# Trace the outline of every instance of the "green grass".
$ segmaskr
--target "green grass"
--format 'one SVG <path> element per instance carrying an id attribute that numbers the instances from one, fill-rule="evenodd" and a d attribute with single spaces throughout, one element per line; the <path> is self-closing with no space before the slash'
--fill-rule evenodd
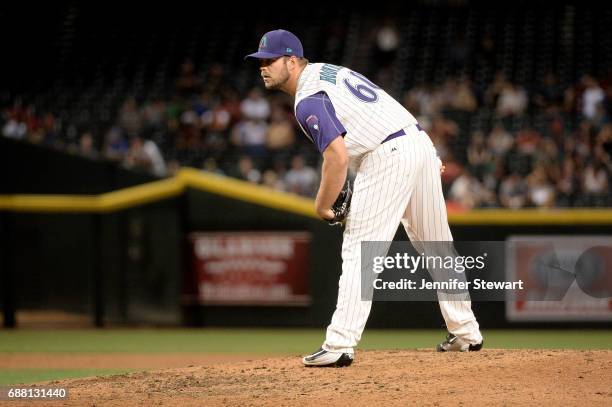
<path id="1" fill-rule="evenodd" d="M 206 353 L 261 353 L 285 355 L 290 354 L 301 354 L 317 348 L 324 338 L 324 329 L 205 329 L 139 329 L 65 330 L 0 330 L 0 359 L 3 353 L 168 353 L 183 352 Z M 485 346 L 489 348 L 612 349 L 612 330 L 484 330 Z M 366 330 L 358 349 L 398 349 L 433 348 L 444 336 L 444 330 Z M 28 383 L 69 378 L 126 373 L 135 369 L 0 369 L 0 385 Z"/>
<path id="2" fill-rule="evenodd" d="M 46 381 L 93 376 L 106 376 L 134 371 L 134 369 L 0 369 L 0 385 L 12 385 L 26 383 L 32 383 Z"/>
<path id="3" fill-rule="evenodd" d="M 0 352 L 24 352 L 79 353 L 93 352 L 102 353 L 155 353 L 178 352 L 213 353 L 274 353 L 283 354 L 302 353 L 320 345 L 324 337 L 324 329 L 206 329 L 113 329 L 89 330 L 0 330 Z M 485 346 L 491 348 L 556 348 L 579 349 L 612 349 L 612 330 L 484 330 Z M 400 349 L 431 348 L 442 339 L 445 334 L 443 330 L 366 330 L 359 349 Z"/>

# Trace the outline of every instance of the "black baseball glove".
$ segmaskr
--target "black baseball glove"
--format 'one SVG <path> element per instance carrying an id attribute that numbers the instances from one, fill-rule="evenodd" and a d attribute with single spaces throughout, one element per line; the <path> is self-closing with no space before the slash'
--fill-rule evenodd
<path id="1" fill-rule="evenodd" d="M 352 196 L 352 182 L 347 178 L 344 186 L 331 208 L 332 212 L 334 213 L 334 217 L 327 222 L 331 225 L 338 225 L 344 223 L 349 213 Z"/>

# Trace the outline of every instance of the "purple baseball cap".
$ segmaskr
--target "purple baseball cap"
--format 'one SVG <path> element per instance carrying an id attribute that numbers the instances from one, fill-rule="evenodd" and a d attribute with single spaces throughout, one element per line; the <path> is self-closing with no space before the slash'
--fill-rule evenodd
<path id="1" fill-rule="evenodd" d="M 253 53 L 246 56 L 245 59 L 250 57 L 260 59 L 271 59 L 283 56 L 290 56 L 303 57 L 303 48 L 301 43 L 297 36 L 290 32 L 282 29 L 277 29 L 264 34 L 260 40 L 258 52 Z"/>

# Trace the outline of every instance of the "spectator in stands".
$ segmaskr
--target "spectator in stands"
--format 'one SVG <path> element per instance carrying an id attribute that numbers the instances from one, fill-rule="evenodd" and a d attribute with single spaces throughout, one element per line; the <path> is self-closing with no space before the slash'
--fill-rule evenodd
<path id="1" fill-rule="evenodd" d="M 224 175 L 224 173 L 219 167 L 217 162 L 214 157 L 209 157 L 204 160 L 202 167 L 203 170 L 207 172 L 213 173 L 219 175 Z"/>
<path id="2" fill-rule="evenodd" d="M 301 195 L 313 197 L 316 191 L 318 179 L 318 176 L 315 170 L 311 167 L 305 164 L 304 159 L 300 154 L 293 157 L 291 164 L 291 168 L 287 173 L 284 180 L 287 186 L 287 190 Z"/>
<path id="3" fill-rule="evenodd" d="M 483 186 L 467 169 L 464 169 L 459 177 L 456 178 L 451 187 L 448 195 L 450 200 L 465 209 L 471 209 L 486 206 L 490 206 L 493 201 L 493 194 L 485 188 Z"/>
<path id="4" fill-rule="evenodd" d="M 143 127 L 142 132 L 142 136 L 154 139 L 159 143 L 165 143 L 167 140 L 166 131 L 166 104 L 162 98 L 155 98 L 143 106 L 142 111 Z"/>
<path id="5" fill-rule="evenodd" d="M 165 112 L 167 123 L 167 127 L 171 130 L 177 129 L 180 115 L 186 108 L 186 103 L 175 94 L 167 101 L 166 108 L 166 112 Z"/>
<path id="6" fill-rule="evenodd" d="M 492 152 L 486 147 L 484 136 L 481 131 L 478 131 L 473 134 L 467 150 L 468 164 L 469 164 L 471 173 L 478 179 L 482 180 L 486 173 L 493 171 Z"/>
<path id="7" fill-rule="evenodd" d="M 510 133 L 506 131 L 502 123 L 497 123 L 493 128 L 489 136 L 487 143 L 490 150 L 494 156 L 499 157 L 504 157 L 512 148 L 514 144 L 514 139 Z"/>
<path id="8" fill-rule="evenodd" d="M 118 126 L 112 126 L 106 133 L 104 137 L 104 145 L 102 148 L 102 154 L 107 158 L 113 160 L 119 161 L 123 161 L 129 150 L 130 146 L 123 134 Z"/>
<path id="9" fill-rule="evenodd" d="M 29 104 L 22 112 L 22 120 L 25 122 L 29 132 L 36 130 L 39 126 L 39 121 L 38 117 L 36 113 L 36 108 L 33 104 Z"/>
<path id="10" fill-rule="evenodd" d="M 594 117 L 590 120 L 593 125 L 595 128 L 599 128 L 609 121 L 607 114 L 606 108 L 604 104 L 606 103 L 606 99 L 599 103 L 598 102 L 595 109 L 596 111 Z"/>
<path id="11" fill-rule="evenodd" d="M 231 137 L 233 145 L 242 153 L 258 159 L 265 159 L 267 154 L 266 143 L 266 137 L 268 129 L 268 125 L 264 120 L 258 119 L 245 119 L 240 122 L 233 128 Z"/>
<path id="12" fill-rule="evenodd" d="M 202 128 L 206 133 L 207 144 L 216 145 L 223 145 L 230 127 L 232 117 L 229 111 L 223 106 L 219 100 L 214 100 L 211 109 L 205 112 L 201 117 L 201 124 Z"/>
<path id="13" fill-rule="evenodd" d="M 563 160 L 560 176 L 557 182 L 556 187 L 558 197 L 557 201 L 557 205 L 567 207 L 574 206 L 574 203 L 577 197 L 577 194 L 580 189 L 580 181 L 576 174 L 574 161 L 570 155 Z"/>
<path id="14" fill-rule="evenodd" d="M 48 112 L 43 115 L 41 122 L 41 128 L 44 134 L 44 144 L 52 146 L 57 146 L 61 145 L 61 137 L 58 130 L 58 123 L 55 117 L 52 113 Z"/>
<path id="15" fill-rule="evenodd" d="M 26 124 L 18 119 L 18 114 L 14 111 L 5 111 L 3 115 L 4 115 L 6 121 L 2 129 L 2 135 L 8 138 L 19 139 L 24 139 L 27 134 L 27 128 Z"/>
<path id="16" fill-rule="evenodd" d="M 512 209 L 519 209 L 524 207 L 527 202 L 527 187 L 524 181 L 517 172 L 513 172 L 500 183 L 499 198 L 501 205 L 504 207 Z"/>
<path id="17" fill-rule="evenodd" d="M 78 153 L 82 156 L 95 159 L 99 156 L 98 152 L 95 147 L 94 142 L 94 138 L 91 132 L 84 132 L 81 136 L 79 140 L 79 146 Z"/>
<path id="18" fill-rule="evenodd" d="M 199 128 L 201 125 L 201 123 L 197 114 L 194 110 L 188 109 L 182 112 L 179 119 L 180 124 L 186 126 L 191 126 L 195 128 Z"/>
<path id="19" fill-rule="evenodd" d="M 526 111 L 528 104 L 528 99 L 525 90 L 519 86 L 507 81 L 502 85 L 502 87 L 497 100 L 496 108 L 496 112 L 500 117 L 517 116 L 522 116 Z"/>
<path id="20" fill-rule="evenodd" d="M 42 128 L 38 127 L 28 132 L 28 141 L 35 144 L 46 144 L 47 142 L 46 138 L 46 134 Z"/>
<path id="21" fill-rule="evenodd" d="M 197 96 L 193 97 L 191 103 L 191 108 L 200 118 L 210 109 L 212 105 L 213 97 L 209 92 L 204 91 Z"/>
<path id="22" fill-rule="evenodd" d="M 521 154 L 528 156 L 533 156 L 537 151 L 541 138 L 541 134 L 534 128 L 530 126 L 524 126 L 516 135 L 516 143 L 517 151 Z"/>
<path id="23" fill-rule="evenodd" d="M 404 104 L 407 109 L 415 114 L 420 123 L 423 121 L 423 117 L 433 118 L 439 110 L 438 102 L 434 95 L 434 89 L 430 84 L 424 83 L 420 83 L 407 92 L 404 98 Z"/>
<path id="24" fill-rule="evenodd" d="M 287 158 L 291 151 L 295 143 L 295 133 L 293 125 L 284 109 L 279 106 L 272 107 L 271 121 L 266 134 L 266 146 L 271 155 L 273 160 Z"/>
<path id="25" fill-rule="evenodd" d="M 160 98 L 155 98 L 152 100 L 143 107 L 143 114 L 142 114 L 145 125 L 150 126 L 157 128 L 163 126 L 165 121 L 166 107 L 166 103 Z"/>
<path id="26" fill-rule="evenodd" d="M 459 177 L 463 172 L 463 166 L 455 159 L 453 155 L 449 152 L 446 156 L 445 160 L 443 161 L 445 168 L 444 172 L 441 175 L 444 190 L 447 191 L 458 176 Z"/>
<path id="27" fill-rule="evenodd" d="M 533 98 L 535 104 L 538 108 L 545 109 L 553 108 L 556 109 L 560 108 L 563 102 L 563 89 L 559 83 L 556 75 L 551 71 L 547 71 L 541 84 L 536 87 Z"/>
<path id="28" fill-rule="evenodd" d="M 603 126 L 599 132 L 596 138 L 595 143 L 594 154 L 596 159 L 600 161 L 606 167 L 608 174 L 612 174 L 612 123 Z"/>
<path id="29" fill-rule="evenodd" d="M 277 173 L 272 169 L 267 169 L 263 175 L 263 179 L 262 183 L 263 185 L 274 189 L 280 191 L 286 191 L 287 187 L 283 179 L 279 177 Z"/>
<path id="30" fill-rule="evenodd" d="M 462 76 L 455 84 L 453 93 L 450 98 L 449 107 L 454 110 L 465 112 L 474 112 L 478 106 L 476 98 L 472 88 L 470 80 L 466 76 Z"/>
<path id="31" fill-rule="evenodd" d="M 78 153 L 78 131 L 76 125 L 70 122 L 66 127 L 65 132 L 65 138 L 66 142 L 65 144 L 66 150 L 72 153 Z M 29 134 L 28 136 L 28 141 L 35 142 L 29 139 Z"/>
<path id="32" fill-rule="evenodd" d="M 242 99 L 236 90 L 228 86 L 223 89 L 221 93 L 222 108 L 229 113 L 230 117 L 230 121 L 229 126 L 230 128 L 242 119 L 241 106 Z"/>
<path id="33" fill-rule="evenodd" d="M 562 145 L 566 132 L 566 127 L 564 119 L 558 111 L 550 111 L 542 116 L 546 122 L 546 126 L 544 129 L 544 135 L 552 138 L 555 143 L 560 148 Z"/>
<path id="34" fill-rule="evenodd" d="M 499 204 L 498 193 L 500 184 L 504 176 L 506 169 L 505 164 L 503 159 L 499 158 L 494 158 L 492 165 L 493 170 L 485 173 L 483 178 L 481 182 L 484 187 L 492 193 L 491 202 L 491 206 L 497 207 Z"/>
<path id="35" fill-rule="evenodd" d="M 604 113 L 603 124 L 612 123 L 612 80 L 610 80 L 605 88 L 605 97 L 601 105 L 602 105 Z"/>
<path id="36" fill-rule="evenodd" d="M 432 120 L 430 128 L 425 128 L 435 146 L 439 156 L 444 163 L 449 153 L 449 142 L 453 140 L 458 136 L 459 130 L 457 123 L 452 120 L 444 118 L 442 115 L 436 115 Z"/>
<path id="37" fill-rule="evenodd" d="M 228 129 L 231 119 L 231 115 L 229 111 L 225 109 L 219 100 L 213 101 L 212 108 L 204 113 L 201 117 L 201 121 L 203 126 L 210 131 L 213 132 L 223 133 Z"/>
<path id="38" fill-rule="evenodd" d="M 259 87 L 251 89 L 247 98 L 242 101 L 240 105 L 240 110 L 244 118 L 256 120 L 267 120 L 270 115 L 270 105 L 267 99 L 263 97 L 263 93 Z"/>
<path id="39" fill-rule="evenodd" d="M 506 76 L 503 71 L 497 71 L 495 75 L 493 82 L 489 84 L 485 92 L 485 104 L 491 108 L 495 108 L 498 104 L 500 96 L 503 90 L 507 86 L 508 80 L 507 82 Z"/>
<path id="40" fill-rule="evenodd" d="M 544 167 L 538 164 L 527 178 L 528 193 L 527 194 L 529 203 L 534 206 L 549 208 L 554 206 L 555 202 L 555 190 L 553 185 L 549 181 Z"/>
<path id="41" fill-rule="evenodd" d="M 223 88 L 226 84 L 225 77 L 225 72 L 222 65 L 218 63 L 213 63 L 207 71 L 204 83 L 204 89 L 211 94 L 216 95 L 220 95 Z"/>
<path id="42" fill-rule="evenodd" d="M 167 162 L 167 175 L 171 177 L 177 175 L 179 171 L 181 166 L 178 160 L 174 159 L 172 159 Z"/>
<path id="43" fill-rule="evenodd" d="M 435 116 L 444 114 L 444 112 L 449 110 L 450 101 L 454 96 L 455 89 L 454 84 L 454 80 L 450 79 L 445 80 L 441 86 L 437 86 L 433 88 L 431 106 Z"/>
<path id="44" fill-rule="evenodd" d="M 174 145 L 177 159 L 182 163 L 189 166 L 197 165 L 201 160 L 201 154 L 203 146 L 202 133 L 201 129 L 202 125 L 196 113 L 192 110 L 184 110 L 180 115 L 178 123 L 178 127 L 174 135 Z"/>
<path id="45" fill-rule="evenodd" d="M 123 163 L 129 168 L 138 168 L 150 171 L 157 176 L 165 176 L 167 172 L 165 161 L 157 145 L 152 140 L 144 140 L 139 136 L 133 136 L 130 141 L 130 148 Z"/>
<path id="46" fill-rule="evenodd" d="M 605 205 L 607 194 L 609 190 L 609 176 L 603 164 L 599 162 L 589 162 L 584 170 L 582 180 L 582 190 L 585 195 L 587 206 L 598 206 Z"/>
<path id="47" fill-rule="evenodd" d="M 119 118 L 119 124 L 121 128 L 125 131 L 128 136 L 134 136 L 139 135 L 142 127 L 142 117 L 141 113 L 138 108 L 137 103 L 134 97 L 128 97 L 125 101 L 120 111 Z"/>
<path id="48" fill-rule="evenodd" d="M 558 148 L 555 142 L 549 137 L 545 137 L 540 139 L 539 145 L 536 151 L 535 155 L 535 159 L 536 165 L 538 164 L 546 166 L 548 168 L 559 168 L 560 162 L 560 156 Z"/>
<path id="49" fill-rule="evenodd" d="M 290 160 L 279 159 L 275 159 L 273 162 L 272 168 L 276 173 L 279 179 L 283 182 L 285 186 L 285 191 L 286 189 L 286 185 L 285 180 L 287 173 L 287 164 Z"/>
<path id="50" fill-rule="evenodd" d="M 38 144 L 45 142 L 45 134 L 36 111 L 36 107 L 31 104 L 24 108 L 19 102 L 16 102 L 10 114 L 12 120 L 9 121 L 8 126 L 4 126 L 3 130 L 6 132 L 7 136 L 17 139 L 24 139 L 31 143 Z"/>
<path id="51" fill-rule="evenodd" d="M 457 91 L 457 83 L 455 77 L 447 77 L 440 86 L 436 87 L 434 91 L 434 98 L 437 108 L 438 112 L 444 112 L 449 110 L 453 110 L 451 107 L 451 103 L 455 96 Z"/>
<path id="52" fill-rule="evenodd" d="M 592 149 L 591 148 L 591 141 L 593 137 L 593 130 L 592 126 L 590 122 L 586 120 L 582 120 L 579 124 L 577 129 L 571 136 L 566 139 L 566 143 L 568 144 L 567 150 L 580 156 L 584 158 L 591 156 Z"/>
<path id="53" fill-rule="evenodd" d="M 253 161 L 250 157 L 246 156 L 241 156 L 238 161 L 237 165 L 232 172 L 232 176 L 239 179 L 253 183 L 258 184 L 261 180 L 261 173 L 254 165 Z"/>
<path id="54" fill-rule="evenodd" d="M 582 77 L 581 83 L 584 88 L 582 95 L 582 106 L 581 110 L 582 114 L 586 119 L 591 120 L 595 119 L 598 111 L 597 108 L 604 100 L 605 94 L 603 90 L 596 79 L 589 75 L 586 75 Z"/>

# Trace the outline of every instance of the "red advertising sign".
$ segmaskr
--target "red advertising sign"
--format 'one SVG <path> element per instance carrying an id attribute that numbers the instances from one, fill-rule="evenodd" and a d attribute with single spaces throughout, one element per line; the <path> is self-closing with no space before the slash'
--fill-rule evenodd
<path id="1" fill-rule="evenodd" d="M 201 304 L 245 305 L 306 305 L 311 301 L 308 292 L 308 282 L 310 234 L 303 232 L 215 232 L 211 233 L 194 233 L 190 235 L 193 265 L 197 286 L 197 302 Z"/>
<path id="2" fill-rule="evenodd" d="M 522 280 L 525 288 L 511 301 L 506 301 L 506 314 L 509 321 L 605 321 L 612 320 L 612 237 L 608 236 L 516 236 L 506 240 L 506 276 L 509 281 Z"/>

